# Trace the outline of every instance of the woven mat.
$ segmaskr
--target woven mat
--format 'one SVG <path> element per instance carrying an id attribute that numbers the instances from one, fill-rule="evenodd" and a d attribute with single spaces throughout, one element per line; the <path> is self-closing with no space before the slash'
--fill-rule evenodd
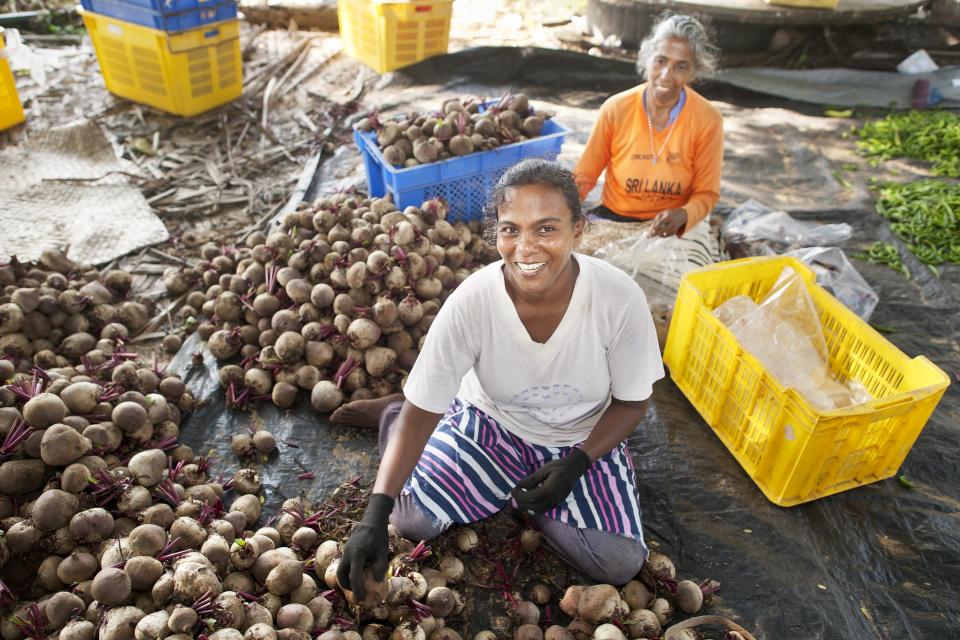
<path id="1" fill-rule="evenodd" d="M 162 222 L 154 213 L 138 189 L 130 184 L 122 173 L 123 169 L 97 125 L 89 121 L 81 122 L 33 134 L 26 143 L 0 150 L 0 184 L 4 185 L 4 196 L 0 201 L 0 261 L 14 255 L 23 260 L 36 260 L 45 248 L 55 246 L 66 248 L 68 257 L 81 263 L 101 264 L 145 246 L 165 241 L 169 235 Z"/>

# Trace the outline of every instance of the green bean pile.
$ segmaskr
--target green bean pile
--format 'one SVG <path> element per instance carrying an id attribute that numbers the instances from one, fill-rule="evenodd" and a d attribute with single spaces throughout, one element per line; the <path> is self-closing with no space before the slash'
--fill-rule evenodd
<path id="1" fill-rule="evenodd" d="M 876 206 L 878 213 L 891 221 L 891 228 L 917 258 L 926 265 L 936 266 L 945 262 L 960 263 L 960 184 L 949 183 L 936 180 L 919 180 L 903 184 L 886 184 L 879 187 Z"/>
<path id="2" fill-rule="evenodd" d="M 862 155 L 883 160 L 900 157 L 924 160 L 932 163 L 932 171 L 937 176 L 960 177 L 960 120 L 960 115 L 945 111 L 918 111 L 912 110 L 904 113 L 895 113 L 878 120 L 869 121 L 854 131 L 858 137 L 857 146 Z"/>
<path id="3" fill-rule="evenodd" d="M 910 279 L 910 274 L 907 268 L 903 263 L 898 249 L 894 245 L 884 242 L 876 242 L 868 248 L 866 252 L 856 254 L 852 257 L 876 264 L 885 264 L 892 269 L 901 273 L 906 277 Z"/>

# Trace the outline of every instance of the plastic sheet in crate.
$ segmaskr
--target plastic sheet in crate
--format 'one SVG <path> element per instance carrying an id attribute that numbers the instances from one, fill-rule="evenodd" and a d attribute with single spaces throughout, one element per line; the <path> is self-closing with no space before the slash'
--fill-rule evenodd
<path id="1" fill-rule="evenodd" d="M 560 152 L 565 135 L 570 131 L 550 118 L 545 122 L 539 137 L 464 156 L 407 168 L 397 168 L 386 162 L 377 144 L 375 132 L 354 131 L 354 139 L 362 153 L 366 172 L 368 192 L 371 196 L 383 196 L 390 193 L 400 210 L 409 205 L 418 206 L 425 200 L 434 197 L 442 197 L 447 201 L 453 218 L 464 220 L 479 219 L 495 182 L 507 168 L 526 158 L 538 157 L 554 160 Z"/>
<path id="2" fill-rule="evenodd" d="M 175 13 L 170 12 L 167 8 L 157 9 L 146 4 L 124 0 L 80 0 L 83 8 L 105 16 L 116 18 L 124 21 L 170 32 L 181 31 L 213 23 L 237 18 L 237 3 L 233 0 L 224 3 L 223 0 L 198 3 L 193 2 L 194 6 L 188 9 L 182 9 Z"/>

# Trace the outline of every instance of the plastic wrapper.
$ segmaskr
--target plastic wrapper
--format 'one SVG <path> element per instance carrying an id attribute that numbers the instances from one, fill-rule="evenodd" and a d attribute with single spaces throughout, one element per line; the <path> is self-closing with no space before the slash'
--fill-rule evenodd
<path id="1" fill-rule="evenodd" d="M 674 237 L 648 237 L 645 229 L 641 232 L 605 245 L 594 253 L 594 257 L 599 258 L 621 269 L 633 278 L 643 289 L 652 308 L 662 305 L 672 308 L 682 275 L 701 265 L 692 262 L 681 240 Z"/>
<path id="2" fill-rule="evenodd" d="M 737 296 L 729 299 L 715 309 L 714 313 L 734 334 L 743 347 L 759 360 L 768 371 L 784 386 L 796 389 L 819 411 L 830 411 L 870 401 L 872 397 L 862 384 L 855 381 L 841 382 L 834 377 L 829 368 L 829 354 L 816 308 L 801 278 L 791 269 L 785 268 L 777 283 L 759 304 L 746 296 Z"/>
<path id="3" fill-rule="evenodd" d="M 785 255 L 796 257 L 810 267 L 815 273 L 817 283 L 824 288 L 865 321 L 869 320 L 879 300 L 879 296 L 859 273 L 840 247 L 821 247 L 817 246 L 789 251 Z"/>
<path id="4" fill-rule="evenodd" d="M 847 223 L 833 224 L 822 224 L 799 221 L 783 211 L 775 211 L 763 204 L 751 199 L 734 209 L 721 229 L 721 234 L 732 256 L 743 257 L 750 255 L 762 255 L 769 251 L 779 254 L 792 249 L 817 246 L 831 246 L 843 243 L 852 236 L 852 227 Z"/>

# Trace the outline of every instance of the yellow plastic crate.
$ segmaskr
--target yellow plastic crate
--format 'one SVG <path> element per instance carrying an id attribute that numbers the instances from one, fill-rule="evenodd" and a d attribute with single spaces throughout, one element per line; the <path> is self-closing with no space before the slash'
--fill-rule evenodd
<path id="1" fill-rule="evenodd" d="M 663 356 L 671 377 L 769 500 L 781 506 L 794 505 L 894 476 L 948 386 L 949 376 L 923 356 L 911 359 L 815 283 L 814 273 L 794 258 L 774 257 L 745 259 L 708 266 L 683 276 Z M 744 294 L 759 302 L 777 281 L 783 267 L 788 265 L 801 274 L 820 316 L 830 357 L 830 369 L 840 380 L 855 379 L 864 384 L 876 400 L 865 404 L 829 412 L 818 412 L 796 390 L 782 386 L 752 355 L 744 351 L 733 334 L 711 311 L 731 297 Z"/>
<path id="2" fill-rule="evenodd" d="M 7 60 L 0 54 L 0 130 L 9 128 L 24 121 L 25 117 L 15 84 L 14 77 Z M 3 29 L 0 29 L 0 50 L 4 49 Z"/>
<path id="3" fill-rule="evenodd" d="M 429 0 L 409 2 L 381 2 L 374 0 L 338 0 L 338 13 L 341 38 L 346 53 L 381 73 L 409 65 L 433 56 L 443 54 L 447 51 L 452 10 L 452 0 Z"/>
<path id="4" fill-rule="evenodd" d="M 88 11 L 80 10 L 93 42 L 107 89 L 116 95 L 178 115 L 191 116 L 232 101 L 242 94 L 242 68 L 238 20 L 232 20 L 174 33 L 149 28 Z"/>

